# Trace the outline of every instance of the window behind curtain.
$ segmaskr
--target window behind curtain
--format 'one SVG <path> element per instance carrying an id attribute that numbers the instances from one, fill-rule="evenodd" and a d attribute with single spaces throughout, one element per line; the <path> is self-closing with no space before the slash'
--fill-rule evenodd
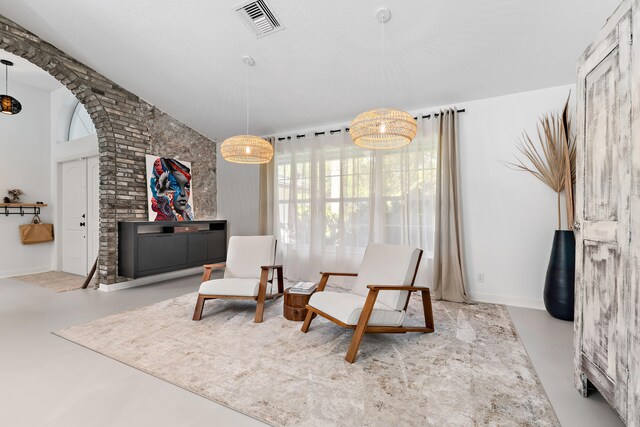
<path id="1" fill-rule="evenodd" d="M 401 149 L 372 151 L 355 146 L 347 134 L 339 133 L 316 136 L 312 134 L 300 139 L 277 143 L 275 161 L 275 230 L 283 250 L 286 275 L 293 280 L 317 280 L 319 270 L 333 270 L 356 271 L 369 242 L 379 242 L 419 247 L 424 250 L 423 269 L 427 280 L 428 261 L 433 250 L 435 187 L 437 160 L 435 138 L 428 123 L 419 123 L 420 132 L 411 144 Z"/>

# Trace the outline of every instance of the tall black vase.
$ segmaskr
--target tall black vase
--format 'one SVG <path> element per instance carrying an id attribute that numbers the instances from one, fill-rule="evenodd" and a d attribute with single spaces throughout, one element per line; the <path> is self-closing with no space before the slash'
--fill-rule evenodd
<path id="1" fill-rule="evenodd" d="M 574 321 L 575 264 L 575 239 L 573 231 L 563 230 L 556 230 L 555 232 L 549 265 L 547 271 L 544 292 L 544 301 L 546 309 L 550 315 L 556 318 L 569 321 Z"/>

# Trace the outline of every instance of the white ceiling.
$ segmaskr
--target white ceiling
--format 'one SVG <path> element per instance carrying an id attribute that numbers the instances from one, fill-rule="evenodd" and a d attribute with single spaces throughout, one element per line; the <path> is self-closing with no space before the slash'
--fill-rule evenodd
<path id="1" fill-rule="evenodd" d="M 8 68 L 9 90 L 9 96 L 13 93 L 11 89 L 12 83 L 16 82 L 47 91 L 51 91 L 56 89 L 62 87 L 61 83 L 48 73 L 21 57 L 12 54 L 0 49 L 0 59 L 7 59 L 15 64 Z M 5 84 L 5 66 L 0 63 L 0 70 L 2 75 L 0 79 L 0 91 L 4 94 Z"/>
<path id="2" fill-rule="evenodd" d="M 266 0 L 286 29 L 257 40 L 233 10 L 240 0 L 80 0 L 0 0 L 0 12 L 149 102 L 210 137 L 221 139 L 245 130 L 245 67 L 239 58 L 247 53 L 254 57 L 257 65 L 250 70 L 251 112 L 250 132 L 263 135 L 350 121 L 356 114 L 379 105 L 380 24 L 374 19 L 376 9 L 385 6 L 391 9 L 392 19 L 385 27 L 385 105 L 412 110 L 575 82 L 575 61 L 615 8 L 620 0 L 321 0 Z"/>

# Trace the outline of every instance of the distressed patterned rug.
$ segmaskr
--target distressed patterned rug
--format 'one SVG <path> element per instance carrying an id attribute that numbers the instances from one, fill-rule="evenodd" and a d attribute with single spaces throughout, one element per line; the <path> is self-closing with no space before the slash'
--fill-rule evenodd
<path id="1" fill-rule="evenodd" d="M 444 302 L 434 302 L 435 334 L 374 334 L 365 336 L 356 363 L 349 364 L 343 360 L 353 332 L 316 317 L 307 335 L 300 332 L 301 323 L 288 321 L 282 317 L 282 299 L 267 303 L 263 324 L 253 324 L 255 304 L 241 301 L 211 301 L 206 304 L 202 322 L 191 321 L 196 297 L 194 293 L 56 332 L 60 336 L 209 399 L 274 425 L 291 426 L 365 425 L 370 426 L 447 426 L 488 425 L 511 426 L 555 426 L 559 423 L 504 306 L 487 304 L 467 305 Z M 421 298 L 412 297 L 406 324 L 420 324 Z"/>
<path id="2" fill-rule="evenodd" d="M 29 283 L 58 292 L 64 292 L 79 289 L 81 288 L 86 277 L 64 272 L 52 271 L 39 273 L 10 277 L 9 278 Z"/>

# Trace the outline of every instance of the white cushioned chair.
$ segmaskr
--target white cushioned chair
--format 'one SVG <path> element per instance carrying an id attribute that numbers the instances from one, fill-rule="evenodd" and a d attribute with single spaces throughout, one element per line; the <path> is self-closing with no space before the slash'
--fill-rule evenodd
<path id="1" fill-rule="evenodd" d="M 316 292 L 312 295 L 307 306 L 308 312 L 301 332 L 307 332 L 314 317 L 319 315 L 345 328 L 356 329 L 345 359 L 352 364 L 355 360 L 359 346 L 365 333 L 395 333 L 418 332 L 429 333 L 434 331 L 434 326 L 429 288 L 413 286 L 422 255 L 422 250 L 403 246 L 380 244 L 371 244 L 367 247 L 359 273 L 323 273 Z M 420 291 L 422 295 L 425 323 L 425 327 L 403 327 L 403 323 L 410 293 Z M 324 291 L 330 276 L 356 276 L 355 283 L 350 293 Z"/>
<path id="2" fill-rule="evenodd" d="M 197 299 L 193 320 L 201 320 L 205 300 L 213 299 L 252 299 L 258 301 L 255 316 L 255 323 L 262 323 L 263 317 L 265 300 L 276 298 L 283 295 L 284 287 L 282 265 L 274 265 L 276 249 L 276 239 L 272 236 L 232 236 L 229 241 L 226 263 L 213 264 L 204 266 L 204 272 Z M 215 269 L 224 269 L 224 275 L 222 279 L 210 280 L 211 274 Z M 277 286 L 273 284 L 273 270 L 277 271 Z"/>

